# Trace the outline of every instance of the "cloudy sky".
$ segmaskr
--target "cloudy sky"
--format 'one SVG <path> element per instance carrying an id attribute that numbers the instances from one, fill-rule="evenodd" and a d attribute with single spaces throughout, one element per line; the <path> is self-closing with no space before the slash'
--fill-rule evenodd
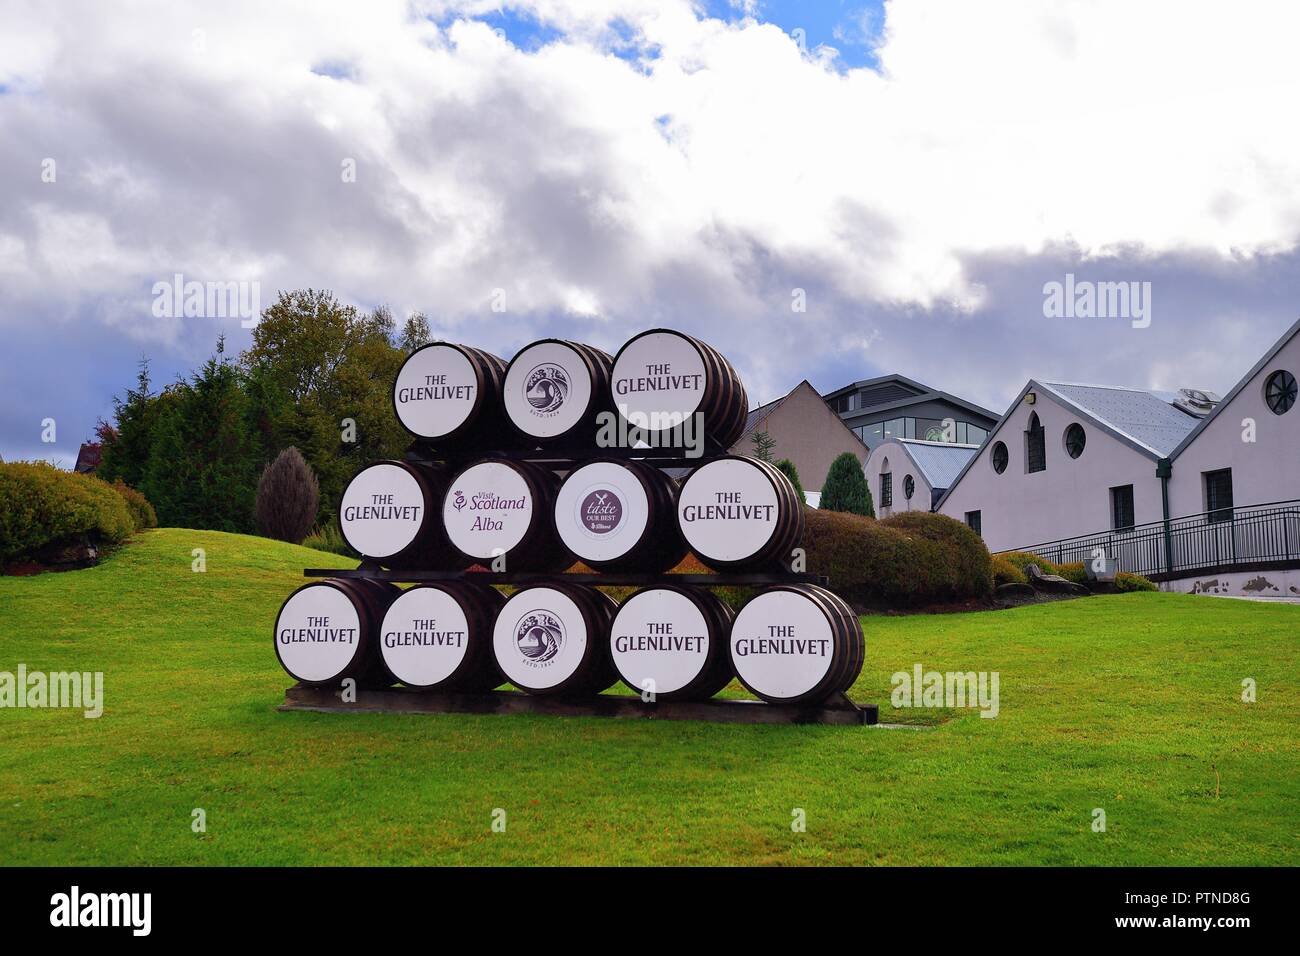
<path id="1" fill-rule="evenodd" d="M 1001 411 L 1028 377 L 1225 392 L 1300 312 L 1300 71 L 1293 51 L 1300 12 L 1281 3 L 904 0 L 808 3 L 665 0 L 266 2 L 116 4 L 0 0 L 0 456 L 70 461 L 147 354 L 161 383 L 201 363 L 222 333 L 236 351 L 250 340 L 237 318 L 155 316 L 153 285 L 178 273 L 195 282 L 258 282 L 264 306 L 280 288 L 322 287 L 359 306 L 428 313 L 438 335 L 487 347 L 506 357 L 535 337 L 570 336 L 613 350 L 635 330 L 666 323 L 701 334 L 733 359 L 758 403 L 808 379 L 822 390 L 894 370 Z M 1150 327 L 1119 318 L 1045 317 L 1043 287 L 1071 272 L 1078 280 L 1151 282 Z M 57 422 L 57 443 L 40 441 L 45 418 Z"/>

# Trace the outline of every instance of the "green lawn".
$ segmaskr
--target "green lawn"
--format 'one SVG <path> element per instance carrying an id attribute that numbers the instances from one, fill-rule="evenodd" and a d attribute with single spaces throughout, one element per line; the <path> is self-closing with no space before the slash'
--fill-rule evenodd
<path id="1" fill-rule="evenodd" d="M 332 715 L 276 712 L 288 681 L 271 650 L 271 620 L 305 565 L 346 566 L 340 558 L 287 545 L 213 532 L 162 530 L 145 534 L 95 570 L 0 580 L 0 671 L 105 671 L 105 714 L 97 721 L 70 710 L 0 710 L 0 864 L 726 863 L 949 864 L 1295 864 L 1300 835 L 1300 607 L 1162 594 L 1119 595 L 973 614 L 866 618 L 868 657 L 854 699 L 879 702 L 883 721 L 934 724 L 924 729 L 764 726 L 510 716 Z M 890 675 L 920 662 L 928 669 L 1000 672 L 1000 716 L 896 710 L 889 706 Z M 1242 678 L 1257 680 L 1258 703 L 1240 701 Z M 206 549 L 207 573 L 191 572 L 191 548 Z M 806 811 L 806 833 L 791 832 L 792 808 Z M 207 833 L 191 831 L 192 809 L 206 811 Z M 490 830 L 494 807 L 507 811 L 505 833 Z M 1106 810 L 1107 832 L 1092 832 L 1093 808 Z"/>

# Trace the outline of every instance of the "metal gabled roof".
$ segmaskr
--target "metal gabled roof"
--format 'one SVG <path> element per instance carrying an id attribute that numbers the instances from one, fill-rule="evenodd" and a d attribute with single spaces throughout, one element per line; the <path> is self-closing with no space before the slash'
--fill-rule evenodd
<path id="1" fill-rule="evenodd" d="M 936 442 L 904 438 L 891 440 L 903 447 L 932 490 L 942 490 L 950 486 L 979 449 L 979 445 L 962 443 Z"/>
<path id="2" fill-rule="evenodd" d="M 1147 390 L 1122 387 L 1067 383 L 1039 382 L 1040 386 L 1113 433 L 1134 443 L 1156 458 L 1169 457 L 1182 440 L 1197 426 L 1201 419 L 1182 411 L 1164 399 Z"/>

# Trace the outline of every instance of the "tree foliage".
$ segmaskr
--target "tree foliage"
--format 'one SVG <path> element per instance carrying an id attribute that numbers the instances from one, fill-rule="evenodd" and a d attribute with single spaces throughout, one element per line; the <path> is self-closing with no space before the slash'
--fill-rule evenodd
<path id="1" fill-rule="evenodd" d="M 297 544 L 302 543 L 315 522 L 319 501 L 319 489 L 316 476 L 296 448 L 290 447 L 280 453 L 274 461 L 264 469 L 258 484 L 256 498 L 256 517 L 258 530 L 264 536 Z"/>
<path id="2" fill-rule="evenodd" d="M 833 461 L 822 490 L 820 508 L 824 510 L 845 512 L 874 518 L 874 509 L 871 495 L 861 463 L 852 452 L 844 452 Z"/>
<path id="3" fill-rule="evenodd" d="M 256 528 L 255 503 L 259 475 L 282 450 L 294 446 L 318 479 L 320 520 L 335 518 L 344 486 L 354 472 L 375 459 L 400 457 L 410 440 L 392 412 L 391 387 L 408 347 L 431 339 L 428 319 L 416 312 L 400 329 L 386 306 L 366 314 L 340 302 L 329 291 L 308 289 L 280 293 L 254 329 L 252 345 L 234 361 L 224 355 L 224 346 L 192 376 L 153 392 L 147 360 L 142 362 L 135 386 L 115 401 L 114 421 L 96 427 L 104 452 L 99 474 L 140 489 L 154 505 L 162 525 L 249 532 Z"/>
<path id="4" fill-rule="evenodd" d="M 775 467 L 783 473 L 790 480 L 796 491 L 801 502 L 806 502 L 806 497 L 800 481 L 796 466 L 790 459 L 786 458 L 775 463 Z"/>

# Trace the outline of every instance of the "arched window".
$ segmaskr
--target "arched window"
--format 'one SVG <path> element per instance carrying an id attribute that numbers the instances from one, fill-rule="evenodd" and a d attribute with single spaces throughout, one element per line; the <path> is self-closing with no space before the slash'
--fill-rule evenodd
<path id="1" fill-rule="evenodd" d="M 1025 435 L 1026 459 L 1026 470 L 1030 473 L 1044 471 L 1046 466 L 1045 453 L 1045 431 L 1036 413 L 1031 413 Z"/>
<path id="2" fill-rule="evenodd" d="M 1067 453 L 1071 459 L 1078 459 L 1082 454 L 1086 445 L 1086 434 L 1082 426 L 1077 423 L 1073 423 L 1065 430 L 1064 442 Z"/>
<path id="3" fill-rule="evenodd" d="M 887 456 L 882 462 L 879 478 L 879 503 L 882 508 L 886 508 L 892 506 L 892 475 L 889 469 L 889 461 Z"/>

